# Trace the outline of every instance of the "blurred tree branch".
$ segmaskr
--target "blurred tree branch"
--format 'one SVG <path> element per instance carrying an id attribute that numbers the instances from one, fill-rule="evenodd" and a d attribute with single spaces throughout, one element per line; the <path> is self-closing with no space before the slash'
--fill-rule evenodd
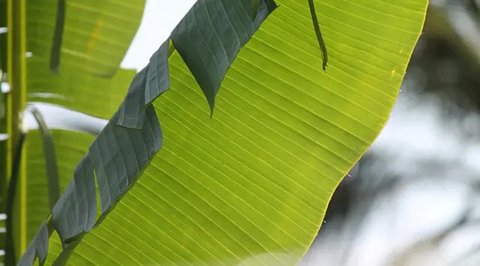
<path id="1" fill-rule="evenodd" d="M 432 0 L 429 9 L 429 14 L 426 23 L 426 31 L 433 36 L 443 39 L 462 52 L 468 57 L 471 58 L 476 67 L 480 68 L 480 17 L 478 0 Z"/>

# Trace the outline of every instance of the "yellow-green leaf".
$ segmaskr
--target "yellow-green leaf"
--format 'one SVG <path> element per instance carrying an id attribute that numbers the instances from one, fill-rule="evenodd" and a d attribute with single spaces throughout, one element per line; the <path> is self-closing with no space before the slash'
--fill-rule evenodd
<path id="1" fill-rule="evenodd" d="M 98 226 L 80 240 L 75 248 L 69 249 L 68 265 L 83 265 L 91 263 L 102 265 L 187 264 L 293 264 L 299 261 L 317 234 L 330 198 L 337 185 L 377 136 L 388 117 L 397 94 L 411 54 L 423 26 L 427 1 L 404 0 L 393 3 L 376 0 L 341 1 L 325 0 L 315 2 L 329 54 L 329 66 L 326 72 L 322 70 L 322 59 L 310 16 L 308 3 L 296 0 L 279 0 L 277 8 L 241 52 L 229 70 L 216 100 L 216 114 L 210 119 L 208 107 L 194 78 L 177 54 L 170 59 L 171 89 L 154 102 L 164 133 L 163 148 L 146 167 L 140 178 Z M 52 245 L 48 259 L 52 263 L 58 254 L 58 243 L 53 238 Z"/>

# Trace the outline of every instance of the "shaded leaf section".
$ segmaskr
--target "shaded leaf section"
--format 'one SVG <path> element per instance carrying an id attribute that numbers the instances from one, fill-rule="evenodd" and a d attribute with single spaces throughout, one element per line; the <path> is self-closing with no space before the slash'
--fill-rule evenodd
<path id="1" fill-rule="evenodd" d="M 43 151 L 43 144 L 41 140 L 41 133 L 36 130 L 29 132 L 26 141 L 26 148 L 28 151 L 26 155 L 26 172 L 28 177 L 25 186 L 28 197 L 26 202 L 27 234 L 27 241 L 32 240 L 41 224 L 52 210 L 49 206 L 48 187 L 48 176 L 45 163 Z M 58 167 L 60 190 L 62 194 L 68 185 L 77 166 L 88 150 L 88 148 L 93 141 L 95 137 L 83 133 L 61 130 L 51 130 L 52 138 L 54 140 L 55 152 L 58 157 L 62 159 L 58 161 Z"/>
<path id="2" fill-rule="evenodd" d="M 53 223 L 63 242 L 67 244 L 70 240 L 84 232 L 91 230 L 96 220 L 96 201 L 95 178 L 93 167 L 91 160 L 87 155 L 79 164 L 75 170 L 73 178 L 73 182 L 70 183 L 53 209 L 52 216 Z"/>
<path id="3" fill-rule="evenodd" d="M 52 224 L 61 239 L 64 252 L 58 256 L 59 264 L 66 260 L 85 233 L 89 232 L 102 217 L 97 217 L 97 189 L 100 197 L 101 209 L 101 215 L 106 215 L 124 193 L 132 186 L 139 176 L 139 173 L 147 163 L 160 148 L 162 144 L 160 125 L 153 106 L 149 105 L 146 109 L 145 121 L 140 129 L 128 128 L 116 125 L 119 115 L 115 115 L 91 145 L 88 152 L 75 169 L 73 179 L 69 184 L 62 195 L 53 208 L 52 217 Z M 34 257 L 30 249 L 21 259 L 28 264 Z"/>
<path id="4" fill-rule="evenodd" d="M 79 237 L 84 233 L 90 231 L 97 220 L 96 213 L 96 187 L 95 176 L 97 180 L 102 210 L 102 214 L 106 213 L 136 180 L 137 176 L 144 166 L 161 147 L 161 130 L 153 107 L 149 106 L 146 109 L 146 119 L 141 129 L 132 129 L 123 127 L 110 122 L 92 144 L 89 151 L 77 167 L 72 181 L 53 209 L 53 223 L 63 243 L 66 244 Z M 116 122 L 116 116 L 111 120 Z"/>
<path id="5" fill-rule="evenodd" d="M 94 167 L 98 182 L 102 208 L 102 213 L 104 213 L 115 204 L 120 197 L 125 193 L 138 177 L 138 174 L 152 157 L 160 148 L 162 144 L 162 136 L 159 122 L 153 107 L 150 105 L 146 107 L 145 120 L 140 129 L 132 129 L 115 125 L 116 117 L 109 123 L 91 146 L 88 155 L 94 163 Z"/>
<path id="6" fill-rule="evenodd" d="M 170 84 L 169 78 L 168 61 L 170 40 L 168 38 L 153 55 L 150 60 L 149 64 L 136 75 L 129 88 L 128 93 L 120 109 L 118 116 L 113 119 L 117 119 L 117 124 L 126 127 L 138 129 L 142 127 L 145 120 L 147 107 L 158 96 L 169 88 Z"/>
<path id="7" fill-rule="evenodd" d="M 148 77 L 145 88 L 145 104 L 149 104 L 157 97 L 162 93 L 169 88 L 170 84 L 169 75 L 168 59 L 169 55 L 169 51 L 170 39 L 167 39 L 161 46 L 152 56 L 150 60 L 148 71 Z"/>
<path id="8" fill-rule="evenodd" d="M 119 113 L 117 120 L 117 124 L 123 126 L 131 128 L 138 128 L 142 126 L 145 119 L 145 95 L 145 91 L 147 80 L 147 75 L 149 67 L 148 65 L 138 73 L 134 78 L 129 88 L 127 96 L 122 104 L 120 108 Z"/>
<path id="9" fill-rule="evenodd" d="M 41 265 L 43 265 L 46 259 L 48 252 L 49 235 L 48 232 L 47 224 L 43 223 L 40 228 L 36 236 L 35 236 L 22 257 L 17 264 L 20 266 L 28 266 L 32 265 L 37 257 Z"/>
<path id="10" fill-rule="evenodd" d="M 27 8 L 27 49 L 30 53 L 27 59 L 28 77 L 28 101 L 53 103 L 98 117 L 111 118 L 122 101 L 127 90 L 125 84 L 129 83 L 135 75 L 135 71 L 121 70 L 119 66 L 141 21 L 145 0 L 80 0 L 45 0 L 43 1 L 29 1 Z M 41 147 L 37 136 L 31 136 L 28 141 L 29 150 L 27 154 L 27 211 L 27 242 L 33 238 L 38 227 L 51 210 L 48 205 L 45 165 L 42 160 Z M 51 131 L 55 142 L 55 149 L 59 158 L 60 193 L 72 178 L 75 167 L 85 154 L 93 139 L 83 134 L 63 131 Z M 60 75 L 53 73 L 50 68 L 51 60 L 55 61 Z M 37 131 L 28 133 L 36 135 Z"/>
<path id="11" fill-rule="evenodd" d="M 63 37 L 65 18 L 66 0 L 57 0 L 57 7 L 56 18 L 55 29 L 51 51 L 50 62 L 50 68 L 53 72 L 58 73 L 59 66 L 60 62 L 61 48 Z"/>
<path id="12" fill-rule="evenodd" d="M 248 41 L 261 24 L 276 7 L 274 0 L 263 0 L 259 1 L 247 0 L 203 0 L 196 3 L 174 30 L 171 37 L 176 48 L 191 71 L 206 97 L 212 113 L 215 105 L 215 99 L 225 74 L 243 45 Z"/>

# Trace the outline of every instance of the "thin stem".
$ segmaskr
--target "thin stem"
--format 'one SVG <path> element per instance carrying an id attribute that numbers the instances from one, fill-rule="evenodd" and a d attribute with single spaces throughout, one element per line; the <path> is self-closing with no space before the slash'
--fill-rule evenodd
<path id="1" fill-rule="evenodd" d="M 7 0 L 7 25 L 8 29 L 7 36 L 7 79 L 10 85 L 11 90 L 7 97 L 7 116 L 8 138 L 7 149 L 14 152 L 16 144 L 22 142 L 23 134 L 19 127 L 21 119 L 20 114 L 25 109 L 26 101 L 26 89 L 27 85 L 26 78 L 26 59 L 25 55 L 26 51 L 26 0 Z M 15 231 L 7 230 L 8 234 L 12 234 L 13 240 L 15 246 L 16 254 L 5 254 L 12 257 L 20 255 L 26 248 L 26 197 L 24 165 L 24 154 L 17 159 L 13 158 L 16 154 L 9 153 L 7 157 L 7 172 L 10 176 L 14 172 L 12 166 L 17 165 L 16 174 L 18 179 L 16 186 L 15 209 L 10 211 L 15 212 Z M 12 181 L 8 180 L 10 186 Z M 12 218 L 11 214 L 7 219 Z M 7 266 L 12 264 L 6 264 Z"/>
<path id="2" fill-rule="evenodd" d="M 60 195 L 58 170 L 55 149 L 52 136 L 40 112 L 35 108 L 31 108 L 30 111 L 34 117 L 38 124 L 41 135 L 44 152 L 44 157 L 46 166 L 49 200 L 50 210 L 52 210 L 54 206 Z"/>
<path id="3" fill-rule="evenodd" d="M 21 133 L 16 144 L 12 164 L 12 173 L 10 179 L 7 195 L 7 200 L 6 213 L 7 217 L 6 224 L 6 243 L 5 262 L 7 266 L 11 265 L 15 265 L 16 261 L 15 254 L 15 247 L 13 233 L 13 212 L 19 178 L 23 146 L 25 139 L 25 134 Z"/>
<path id="4" fill-rule="evenodd" d="M 51 51 L 50 62 L 50 68 L 53 72 L 57 73 L 59 72 L 59 68 L 61 53 L 61 49 L 63 37 L 65 17 L 66 1 L 64 0 L 58 0 L 57 5 L 57 9 L 55 29 Z"/>
<path id="5" fill-rule="evenodd" d="M 318 19 L 316 13 L 314 2 L 314 0 L 308 0 L 309 2 L 310 10 L 312 18 L 312 20 L 316 35 L 322 54 L 323 62 L 322 66 L 324 71 L 325 70 L 328 62 L 328 55 L 326 47 L 321 31 Z"/>

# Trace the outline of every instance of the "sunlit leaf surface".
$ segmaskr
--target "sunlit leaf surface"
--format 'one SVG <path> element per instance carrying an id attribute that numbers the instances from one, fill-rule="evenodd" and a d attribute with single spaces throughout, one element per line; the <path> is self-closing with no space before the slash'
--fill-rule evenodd
<path id="1" fill-rule="evenodd" d="M 327 71 L 322 71 L 322 58 L 312 23 L 308 3 L 296 0 L 278 0 L 279 7 L 270 15 L 230 67 L 215 101 L 215 112 L 211 119 L 209 105 L 195 79 L 179 55 L 175 53 L 170 59 L 170 90 L 162 94 L 154 103 L 163 131 L 163 148 L 145 167 L 141 176 L 115 207 L 111 206 L 134 179 L 125 180 L 122 172 L 134 173 L 150 155 L 152 147 L 158 144 L 143 133 L 143 144 L 154 144 L 137 149 L 148 151 L 136 164 L 120 165 L 121 160 L 129 163 L 135 158 L 117 158 L 116 150 L 121 150 L 137 140 L 131 128 L 103 133 L 89 152 L 101 147 L 94 162 L 102 206 L 97 209 L 108 213 L 99 225 L 62 254 L 70 265 L 235 264 L 270 265 L 293 264 L 299 261 L 317 234 L 330 198 L 337 185 L 373 141 L 383 126 L 393 105 L 411 53 L 421 31 L 425 14 L 426 1 L 404 0 L 393 3 L 376 0 L 341 1 L 335 0 L 315 1 L 329 55 Z M 118 106 L 130 82 L 117 68 L 134 30 L 144 2 L 82 1 L 67 1 L 67 16 L 58 77 L 48 71 L 49 53 L 53 31 L 45 36 L 34 32 L 43 28 L 30 27 L 29 45 L 34 51 L 30 63 L 30 99 L 42 99 L 108 118 Z M 73 176 L 74 160 L 78 162 L 87 145 L 76 139 L 65 142 L 65 147 L 78 147 L 78 152 L 69 159 L 60 174 Z M 48 24 L 52 29 L 55 19 L 54 12 L 42 5 L 31 4 L 30 9 L 39 12 L 32 25 Z M 51 238 L 47 265 L 51 264 L 62 251 L 55 232 Z M 64 208 L 57 221 L 73 219 L 63 214 L 78 214 Z M 114 164 L 101 165 L 102 155 L 112 156 Z M 98 171 L 104 166 L 118 174 L 112 177 Z M 67 18 L 72 9 L 82 15 L 77 21 Z M 114 195 L 106 201 L 104 183 Z M 74 230 L 83 230 L 75 219 L 71 221 Z M 67 151 L 58 152 L 59 162 L 66 158 Z M 40 218 L 34 223 L 39 224 L 49 211 L 45 209 Z M 30 164 L 41 158 L 32 153 Z M 117 138 L 108 138 L 108 134 L 124 134 Z M 41 173 L 28 180 L 38 182 Z M 107 20 L 113 23 L 104 31 Z M 75 29 L 86 27 L 83 33 Z M 144 126 L 154 128 L 150 122 Z M 119 91 L 112 91 L 121 84 Z"/>
<path id="2" fill-rule="evenodd" d="M 97 264 L 101 265 L 194 264 L 294 264 L 305 253 L 319 229 L 330 197 L 340 181 L 373 141 L 385 123 L 399 89 L 413 47 L 420 33 L 425 15 L 426 1 L 406 0 L 393 3 L 373 0 L 353 1 L 316 1 L 317 11 L 329 53 L 329 63 L 326 73 L 322 69 L 322 59 L 312 24 L 307 2 L 295 0 L 278 0 L 279 7 L 267 20 L 232 65 L 218 94 L 214 116 L 210 118 L 208 105 L 194 78 L 179 56 L 175 55 L 170 59 L 171 89 L 154 102 L 163 130 L 164 146 L 147 167 L 139 180 L 98 227 L 84 236 L 67 263 L 73 265 Z M 52 239 L 48 261 L 53 261 L 58 253 L 58 240 Z"/>
<path id="3" fill-rule="evenodd" d="M 135 71 L 129 71 L 118 69 L 120 64 L 140 23 L 144 6 L 144 0 L 117 1 L 109 0 L 66 0 L 66 13 L 60 57 L 59 73 L 53 73 L 50 69 L 50 59 L 56 20 L 57 0 L 45 0 L 43 1 L 30 1 L 27 6 L 27 49 L 30 53 L 28 60 L 28 101 L 38 101 L 58 104 L 93 115 L 108 118 L 116 111 L 124 96 Z"/>

